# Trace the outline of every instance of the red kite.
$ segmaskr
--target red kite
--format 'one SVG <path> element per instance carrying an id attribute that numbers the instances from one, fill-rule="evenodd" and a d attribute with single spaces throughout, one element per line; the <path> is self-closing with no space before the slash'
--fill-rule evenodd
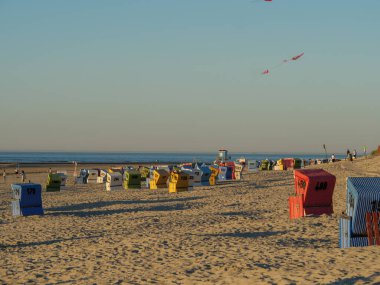
<path id="1" fill-rule="evenodd" d="M 303 56 L 304 54 L 304 52 L 302 52 L 302 53 L 296 56 L 292 57 L 291 61 L 292 60 L 295 61 L 296 60 Z"/>
<path id="2" fill-rule="evenodd" d="M 286 59 L 282 61 L 283 62 L 271 68 L 272 69 L 270 70 L 275 69 L 281 66 L 281 65 L 290 61 L 295 61 L 302 57 L 304 54 L 304 52 L 302 52 L 302 53 L 295 56 L 288 60 Z M 262 72 L 263 75 L 268 75 L 269 73 L 269 69 L 267 69 Z"/>
<path id="3" fill-rule="evenodd" d="M 287 60 L 282 61 L 285 63 L 290 61 L 294 61 L 297 60 L 304 55 L 304 52 L 300 54 L 295 56 L 288 60 Z"/>

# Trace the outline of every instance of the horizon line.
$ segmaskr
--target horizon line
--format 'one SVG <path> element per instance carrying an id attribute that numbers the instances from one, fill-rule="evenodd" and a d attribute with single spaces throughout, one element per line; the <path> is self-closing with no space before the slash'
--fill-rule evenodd
<path id="1" fill-rule="evenodd" d="M 156 153 L 161 154 L 174 154 L 178 153 L 187 154 L 192 154 L 196 153 L 201 154 L 213 154 L 217 155 L 218 151 L 186 151 L 182 150 L 176 151 L 122 151 L 116 150 L 118 151 L 96 150 L 91 151 L 83 150 L 25 150 L 0 150 L 0 153 L 75 153 L 79 154 L 81 153 L 90 154 L 94 153 L 115 154 L 145 154 L 143 153 L 152 154 Z M 309 151 L 311 152 L 303 151 L 299 152 L 293 151 L 260 151 L 255 152 L 251 151 L 230 151 L 226 150 L 231 154 L 308 154 L 325 155 L 325 152 L 315 152 Z M 343 152 L 330 152 L 336 154 L 346 154 Z"/>

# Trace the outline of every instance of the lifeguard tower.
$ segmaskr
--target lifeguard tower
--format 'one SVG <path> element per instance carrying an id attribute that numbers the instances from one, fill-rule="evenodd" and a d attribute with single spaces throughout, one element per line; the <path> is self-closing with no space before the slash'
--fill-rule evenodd
<path id="1" fill-rule="evenodd" d="M 228 151 L 224 149 L 220 149 L 218 152 L 218 156 L 217 159 L 218 161 L 223 163 L 229 160 L 230 158 L 228 154 Z"/>

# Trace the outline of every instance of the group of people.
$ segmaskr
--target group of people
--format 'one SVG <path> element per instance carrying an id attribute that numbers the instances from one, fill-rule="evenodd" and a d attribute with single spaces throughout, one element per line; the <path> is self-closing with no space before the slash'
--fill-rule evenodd
<path id="1" fill-rule="evenodd" d="M 351 153 L 349 149 L 347 149 L 347 154 L 346 159 L 350 161 L 354 161 L 352 160 L 357 158 L 357 153 L 356 149 Z M 331 157 L 331 162 L 335 162 L 336 160 L 335 154 L 332 154 Z"/>
<path id="2" fill-rule="evenodd" d="M 22 182 L 23 184 L 26 180 L 26 174 L 24 170 L 21 170 L 21 172 L 18 171 L 20 170 L 16 169 L 15 172 L 16 175 L 20 173 L 21 183 Z M 3 169 L 3 175 L 2 173 L 3 179 L 3 183 L 6 183 L 7 176 L 6 169 Z"/>
<path id="3" fill-rule="evenodd" d="M 356 149 L 355 149 L 352 154 L 348 148 L 347 150 L 347 157 L 346 157 L 349 161 L 353 161 L 352 160 L 357 158 L 357 154 Z"/>

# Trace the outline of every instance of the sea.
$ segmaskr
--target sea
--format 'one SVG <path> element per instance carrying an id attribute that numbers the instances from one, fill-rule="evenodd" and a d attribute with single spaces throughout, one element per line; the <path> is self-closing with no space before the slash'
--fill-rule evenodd
<path id="1" fill-rule="evenodd" d="M 118 163 L 122 164 L 131 163 L 172 163 L 195 162 L 213 162 L 217 157 L 217 152 L 204 153 L 200 152 L 180 152 L 176 153 L 152 152 L 0 152 L 0 163 L 71 163 L 75 161 L 79 163 Z M 306 153 L 302 154 L 292 153 L 229 153 L 230 159 L 235 160 L 243 157 L 252 160 L 262 160 L 266 159 L 275 160 L 282 158 L 290 157 L 304 159 L 322 159 L 326 158 L 326 154 L 318 154 Z M 336 158 L 342 159 L 346 156 L 342 155 L 336 154 Z"/>

